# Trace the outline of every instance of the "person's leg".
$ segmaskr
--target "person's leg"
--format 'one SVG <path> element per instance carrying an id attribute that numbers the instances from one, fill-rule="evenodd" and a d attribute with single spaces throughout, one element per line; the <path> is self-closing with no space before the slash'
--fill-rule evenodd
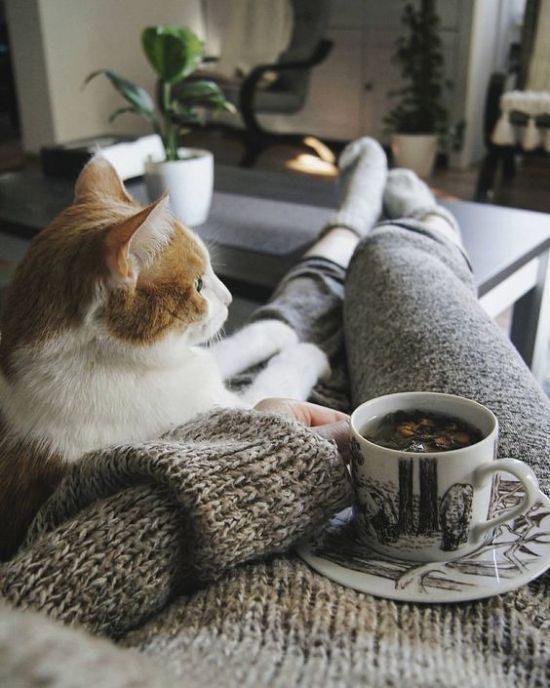
<path id="1" fill-rule="evenodd" d="M 267 305 L 256 310 L 248 324 L 230 337 L 221 340 L 211 348 L 224 379 L 231 379 L 233 387 L 247 386 L 254 375 L 240 373 L 251 368 L 256 372 L 255 365 L 264 362 L 286 346 L 293 345 L 296 341 L 322 343 L 322 349 L 328 357 L 333 357 L 342 346 L 342 320 L 341 309 L 345 272 L 359 241 L 357 234 L 344 227 L 331 227 L 306 253 L 301 261 L 285 276 Z"/>
<path id="2" fill-rule="evenodd" d="M 287 324 L 295 331 L 300 341 L 314 343 L 327 355 L 331 369 L 331 375 L 317 383 L 310 396 L 310 401 L 343 411 L 349 411 L 349 383 L 347 375 L 343 333 L 342 310 L 346 269 L 360 238 L 346 228 L 335 227 L 330 229 L 287 274 L 278 286 L 269 302 L 255 311 L 251 319 L 252 324 L 277 320 Z M 235 389 L 248 386 L 258 371 L 252 370 L 232 378 L 230 384 Z"/>
<path id="3" fill-rule="evenodd" d="M 384 151 L 373 139 L 363 138 L 350 144 L 343 152 L 339 160 L 340 174 L 339 182 L 340 198 L 340 209 L 329 218 L 317 241 L 282 280 L 268 303 L 254 312 L 251 323 L 278 320 L 289 325 L 303 342 L 312 342 L 319 346 L 329 358 L 332 370 L 331 376 L 317 385 L 311 397 L 312 401 L 342 410 L 349 410 L 348 385 L 343 344 L 342 309 L 345 276 L 347 267 L 360 239 L 368 233 L 380 216 L 388 163 Z M 232 387 L 247 386 L 256 371 L 231 378 Z"/>
<path id="4" fill-rule="evenodd" d="M 484 312 L 477 301 L 475 285 L 461 245 L 456 221 L 447 222 L 431 196 L 432 207 L 426 207 L 426 186 L 417 178 L 417 197 L 423 200 L 423 208 L 409 206 L 407 212 L 416 219 L 396 219 L 376 227 L 355 252 L 348 271 L 344 309 L 344 326 L 353 406 L 376 396 L 400 391 L 427 390 L 452 393 L 472 398 L 491 408 L 498 417 L 501 428 L 499 454 L 526 460 L 535 468 L 542 485 L 549 489 L 550 467 L 550 404 L 517 352 L 497 326 Z M 389 172 L 385 197 L 386 211 L 401 214 L 404 208 L 390 201 L 400 194 L 400 173 Z M 414 189 L 408 188 L 408 198 L 415 197 Z"/>
<path id="5" fill-rule="evenodd" d="M 332 227 L 309 249 L 301 260 L 282 279 L 268 303 L 255 311 L 252 317 L 252 323 L 268 319 L 278 319 L 290 325 L 298 335 L 300 340 L 317 343 L 332 358 L 340 348 L 342 343 L 342 303 L 344 295 L 344 283 L 347 268 L 360 239 L 355 233 L 344 227 Z"/>
<path id="6" fill-rule="evenodd" d="M 356 233 L 345 227 L 334 226 L 329 228 L 304 255 L 304 259 L 312 257 L 323 258 L 331 261 L 346 269 L 361 238 Z"/>
<path id="7" fill-rule="evenodd" d="M 339 161 L 339 208 L 328 220 L 317 241 L 305 254 L 303 258 L 281 281 L 267 305 L 259 309 L 253 316 L 254 321 L 272 318 L 283 320 L 294 328 L 302 340 L 320 343 L 330 357 L 339 347 L 341 339 L 341 304 L 343 297 L 343 284 L 347 267 L 360 239 L 367 235 L 380 217 L 387 172 L 387 161 L 384 151 L 375 140 L 365 137 L 348 145 L 341 154 Z"/>

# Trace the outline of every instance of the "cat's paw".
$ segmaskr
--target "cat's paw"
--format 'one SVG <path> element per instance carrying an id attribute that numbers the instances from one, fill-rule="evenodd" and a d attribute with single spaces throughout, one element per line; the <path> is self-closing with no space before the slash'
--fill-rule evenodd
<path id="1" fill-rule="evenodd" d="M 317 375 L 317 379 L 327 379 L 331 373 L 331 369 L 327 355 L 315 344 L 307 342 L 301 342 L 281 352 L 283 356 L 288 350 L 290 356 L 296 361 L 302 361 L 305 366 L 313 373 Z"/>
<path id="2" fill-rule="evenodd" d="M 247 336 L 257 337 L 259 342 L 263 343 L 265 348 L 271 349 L 275 351 L 280 351 L 293 345 L 298 344 L 298 336 L 294 329 L 283 321 L 277 319 L 265 320 L 256 321 L 244 327 L 242 331 L 246 332 Z"/>
<path id="3" fill-rule="evenodd" d="M 289 398 L 302 401 L 307 399 L 318 380 L 329 375 L 330 369 L 327 357 L 321 349 L 312 343 L 297 343 L 287 347 L 271 358 L 265 368 L 258 375 L 248 390 L 244 393 L 247 403 L 253 405 L 262 399 L 272 397 L 278 397 Z"/>
<path id="4" fill-rule="evenodd" d="M 315 344 L 307 342 L 300 342 L 287 347 L 271 359 L 269 366 L 276 367 L 287 374 L 297 375 L 301 379 L 307 380 L 312 387 L 320 379 L 325 379 L 330 376 L 331 370 L 328 358 L 324 352 Z"/>
<path id="5" fill-rule="evenodd" d="M 210 351 L 217 363 L 223 378 L 226 379 L 257 364 L 267 360 L 279 352 L 298 343 L 298 337 L 294 329 L 282 321 L 274 319 L 266 320 L 257 321 L 245 326 L 234 334 L 211 347 Z"/>

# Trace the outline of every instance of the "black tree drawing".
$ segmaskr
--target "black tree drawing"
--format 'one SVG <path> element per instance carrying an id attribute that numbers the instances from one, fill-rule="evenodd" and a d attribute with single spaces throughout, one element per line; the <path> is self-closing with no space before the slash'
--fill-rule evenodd
<path id="1" fill-rule="evenodd" d="M 414 534 L 414 518 L 413 495 L 413 461 L 406 459 L 400 459 L 398 464 L 399 490 L 399 513 L 398 530 L 400 535 Z"/>
<path id="2" fill-rule="evenodd" d="M 317 556 L 325 558 L 343 567 L 374 576 L 393 580 L 396 590 L 412 589 L 428 595 L 433 591 L 459 591 L 470 590 L 480 581 L 487 585 L 487 580 L 494 579 L 504 582 L 528 571 L 540 561 L 540 548 L 550 546 L 550 500 L 542 498 L 527 513 L 515 520 L 513 524 L 505 523 L 497 527 L 495 535 L 492 540 L 466 556 L 447 562 L 420 564 L 390 559 L 364 546 L 356 529 L 349 510 L 332 519 L 318 534 L 312 543 L 311 552 Z M 495 516 L 517 505 L 524 498 L 523 486 L 517 481 L 502 481 L 498 483 L 491 516 Z M 498 567 L 494 564 L 498 552 Z"/>
<path id="3" fill-rule="evenodd" d="M 472 485 L 465 483 L 455 483 L 448 488 L 441 501 L 440 510 L 440 517 L 442 528 L 442 536 L 441 549 L 444 551 L 456 551 L 460 545 L 468 541 L 468 530 L 471 518 L 473 497 L 474 491 Z"/>
<path id="4" fill-rule="evenodd" d="M 439 516 L 438 493 L 437 464 L 437 460 L 425 458 L 427 459 L 420 459 L 419 466 L 419 477 L 420 487 L 418 535 L 431 535 L 439 531 L 440 527 Z"/>

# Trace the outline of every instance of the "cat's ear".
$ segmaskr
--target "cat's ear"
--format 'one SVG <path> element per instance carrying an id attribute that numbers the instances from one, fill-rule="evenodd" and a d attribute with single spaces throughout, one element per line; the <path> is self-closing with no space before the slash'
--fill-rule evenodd
<path id="1" fill-rule="evenodd" d="M 173 217 L 168 209 L 169 195 L 165 194 L 157 201 L 138 212 L 134 215 L 109 229 L 105 239 L 105 252 L 107 265 L 113 278 L 117 281 L 130 285 L 134 285 L 141 268 L 151 263 L 154 258 L 170 241 L 173 235 L 174 229 Z"/>
<path id="2" fill-rule="evenodd" d="M 81 203 L 94 198 L 104 198 L 132 204 L 136 206 L 135 200 L 129 195 L 115 169 L 108 160 L 99 154 L 96 154 L 83 168 L 75 183 L 75 204 Z"/>

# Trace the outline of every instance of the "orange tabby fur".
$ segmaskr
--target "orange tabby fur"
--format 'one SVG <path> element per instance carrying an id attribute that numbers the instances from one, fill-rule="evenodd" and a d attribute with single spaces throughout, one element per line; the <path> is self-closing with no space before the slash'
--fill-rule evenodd
<path id="1" fill-rule="evenodd" d="M 136 346 L 149 345 L 170 330 L 180 330 L 204 314 L 205 304 L 194 288 L 195 281 L 205 270 L 205 257 L 187 229 L 180 225 L 169 244 L 154 261 L 140 265 L 138 275 L 129 254 L 130 242 L 136 231 L 163 199 L 143 209 L 128 195 L 112 167 L 105 161 L 96 159 L 95 163 L 87 165 L 78 180 L 75 190 L 75 201 L 32 241 L 8 291 L 1 326 L 0 369 L 8 382 L 18 377 L 15 354 L 19 349 L 48 341 L 61 331 L 78 327 L 97 296 L 97 289 L 108 289 L 107 301 L 101 305 L 99 317 L 112 335 Z M 59 483 L 68 467 L 66 460 L 45 443 L 33 442 L 14 434 L 4 413 L 0 421 L 0 560 L 5 560 L 14 553 L 37 510 Z M 118 281 L 127 288 L 117 288 Z"/>
<path id="2" fill-rule="evenodd" d="M 295 331 L 281 320 L 264 320 L 250 324 L 213 351 L 199 346 L 217 334 L 227 317 L 231 295 L 212 270 L 208 253 L 201 240 L 170 215 L 165 197 L 143 209 L 129 196 L 114 169 L 102 157 L 95 157 L 83 170 L 76 183 L 74 203 L 33 239 L 8 291 L 1 326 L 0 363 L 0 561 L 11 557 L 20 545 L 35 514 L 72 465 L 88 452 L 115 444 L 148 441 L 214 407 L 251 408 L 262 398 L 277 396 L 306 399 L 319 376 L 329 371 L 326 355 L 312 343 L 299 342 Z M 239 396 L 226 389 L 220 363 L 233 374 L 269 359 L 264 369 Z"/>
<path id="3" fill-rule="evenodd" d="M 41 506 L 55 489 L 62 479 L 67 469 L 67 465 L 60 457 L 44 451 L 36 444 L 19 440 L 9 441 L 4 440 L 0 447 L 0 562 L 9 559 L 15 552 L 21 543 L 29 525 Z M 6 425 L 0 419 L 0 434 L 5 437 L 8 432 Z"/>

